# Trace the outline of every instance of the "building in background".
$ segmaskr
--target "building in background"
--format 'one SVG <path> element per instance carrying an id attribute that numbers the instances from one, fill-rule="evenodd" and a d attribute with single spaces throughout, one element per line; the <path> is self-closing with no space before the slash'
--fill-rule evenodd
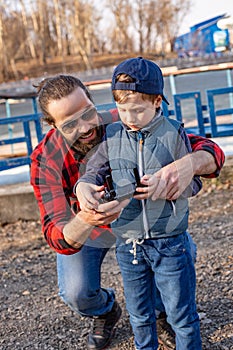
<path id="1" fill-rule="evenodd" d="M 233 50 L 230 44 L 230 29 L 233 23 L 233 19 L 226 15 L 228 14 L 224 14 L 219 16 L 211 18 L 208 20 L 198 23 L 190 28 L 190 32 L 184 34 L 176 38 L 174 45 L 174 49 L 177 53 L 179 57 L 203 57 L 211 55 L 218 56 L 225 52 Z"/>

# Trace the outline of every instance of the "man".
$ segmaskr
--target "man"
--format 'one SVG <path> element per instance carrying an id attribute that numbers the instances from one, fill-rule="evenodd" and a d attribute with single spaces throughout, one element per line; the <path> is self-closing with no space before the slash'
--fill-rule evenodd
<path id="1" fill-rule="evenodd" d="M 99 213 L 91 214 L 80 209 L 72 187 L 85 171 L 85 164 L 95 150 L 105 131 L 104 121 L 101 116 L 97 113 L 89 92 L 79 79 L 68 75 L 59 75 L 45 80 L 37 86 L 39 104 L 45 120 L 52 128 L 33 152 L 31 158 L 31 181 L 40 210 L 42 226 L 45 238 L 52 249 L 57 252 L 57 266 L 59 294 L 64 301 L 78 314 L 93 318 L 93 327 L 88 337 L 87 344 L 87 349 L 103 349 L 108 345 L 113 335 L 113 330 L 121 315 L 121 310 L 112 289 L 101 288 L 101 276 L 100 271 L 103 260 L 109 248 L 114 242 L 114 238 L 108 225 L 117 218 L 121 210 L 121 204 L 115 201 L 109 204 L 109 210 L 107 214 Z M 160 170 L 157 174 L 157 186 L 154 194 L 161 198 L 176 199 L 190 183 L 194 175 L 210 174 L 214 177 L 218 175 L 224 161 L 224 155 L 220 148 L 212 141 L 192 135 L 190 139 L 194 152 Z M 116 111 L 112 111 L 113 115 L 113 121 L 117 119 Z"/>

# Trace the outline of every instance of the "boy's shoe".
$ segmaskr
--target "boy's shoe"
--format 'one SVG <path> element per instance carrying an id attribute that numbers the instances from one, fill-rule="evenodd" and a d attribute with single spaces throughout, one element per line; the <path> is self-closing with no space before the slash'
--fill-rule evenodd
<path id="1" fill-rule="evenodd" d="M 122 311 L 118 303 L 115 301 L 113 305 L 113 307 L 111 311 L 104 315 L 94 317 L 93 320 L 92 330 L 90 334 L 88 336 L 87 346 L 89 350 L 100 350 L 105 348 L 110 342 L 113 336 L 114 332 L 114 327 L 120 318 L 122 313 Z"/>
<path id="2" fill-rule="evenodd" d="M 176 349 L 175 334 L 169 323 L 167 321 L 167 317 L 165 312 L 161 312 L 156 321 L 157 332 L 158 340 L 159 343 L 162 344 L 165 350 L 174 350 Z"/>

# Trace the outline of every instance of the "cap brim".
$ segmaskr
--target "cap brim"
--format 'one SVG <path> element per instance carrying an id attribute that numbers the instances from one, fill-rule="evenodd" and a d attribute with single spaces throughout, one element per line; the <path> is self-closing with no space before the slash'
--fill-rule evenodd
<path id="1" fill-rule="evenodd" d="M 162 97 L 163 101 L 169 105 L 169 103 L 167 99 L 166 99 L 164 95 L 162 95 Z"/>

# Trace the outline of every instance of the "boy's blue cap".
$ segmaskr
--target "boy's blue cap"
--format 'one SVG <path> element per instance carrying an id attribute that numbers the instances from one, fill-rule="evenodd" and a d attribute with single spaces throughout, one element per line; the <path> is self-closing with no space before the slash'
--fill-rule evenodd
<path id="1" fill-rule="evenodd" d="M 142 93 L 149 94 L 160 94 L 165 102 L 169 104 L 167 100 L 163 94 L 164 82 L 162 72 L 159 66 L 153 62 L 149 60 L 145 59 L 141 57 L 134 58 L 128 59 L 120 63 L 115 69 L 113 73 L 112 82 L 112 90 L 130 90 Z M 126 74 L 135 79 L 135 82 L 131 83 L 121 82 L 115 80 L 119 74 Z"/>

